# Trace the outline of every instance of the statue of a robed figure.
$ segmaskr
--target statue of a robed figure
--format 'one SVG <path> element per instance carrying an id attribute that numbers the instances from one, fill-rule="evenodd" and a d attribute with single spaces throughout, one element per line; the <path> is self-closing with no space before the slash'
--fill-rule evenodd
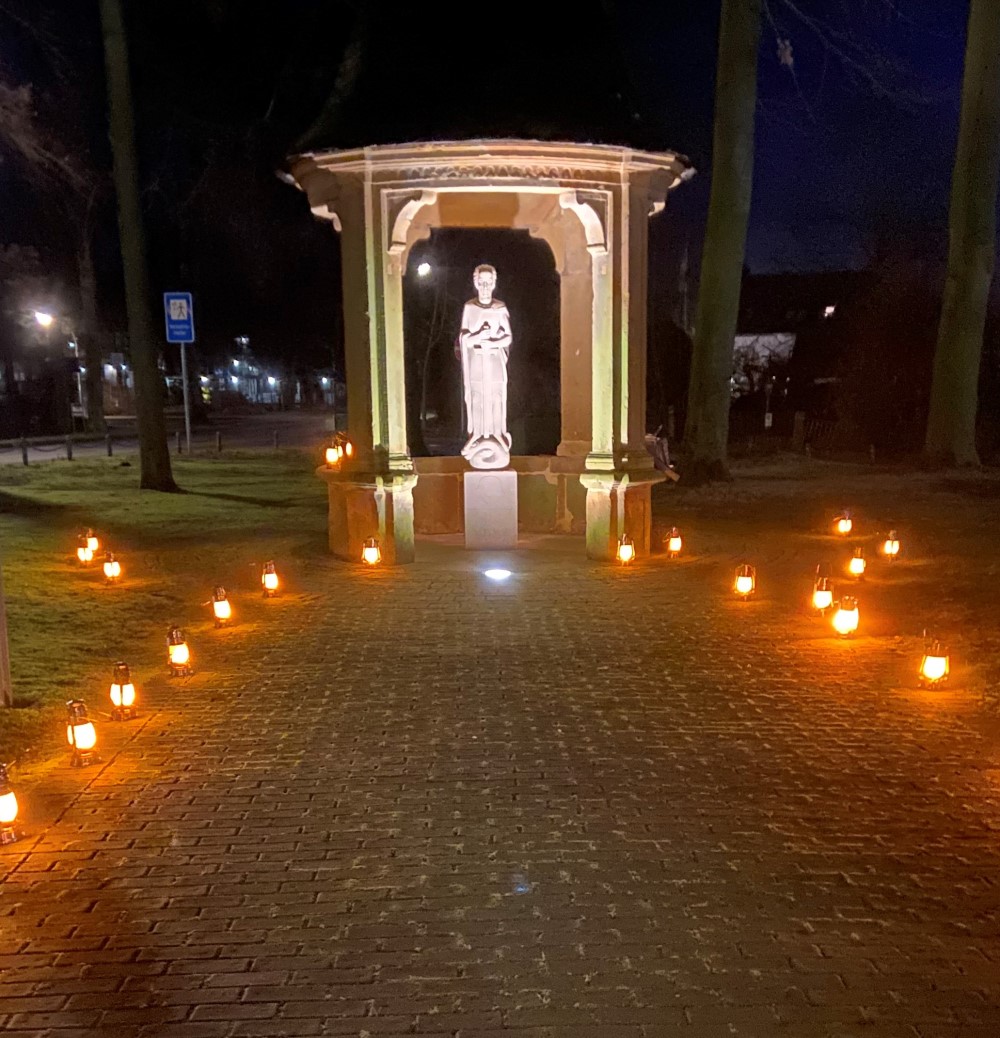
<path id="1" fill-rule="evenodd" d="M 464 305 L 459 342 L 467 423 L 469 438 L 461 453 L 475 469 L 497 469 L 506 467 L 510 460 L 511 438 L 507 428 L 507 363 L 512 340 L 510 316 L 505 303 L 493 297 L 497 279 L 496 269 L 489 265 L 480 265 L 474 270 L 473 283 L 479 295 Z"/>

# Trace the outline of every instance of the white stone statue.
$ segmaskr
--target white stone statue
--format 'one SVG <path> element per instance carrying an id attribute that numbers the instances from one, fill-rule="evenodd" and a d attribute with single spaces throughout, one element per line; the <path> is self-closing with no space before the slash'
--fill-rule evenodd
<path id="1" fill-rule="evenodd" d="M 505 303 L 492 297 L 497 281 L 496 269 L 489 265 L 480 265 L 474 270 L 473 280 L 478 296 L 464 304 L 459 342 L 469 438 L 461 453 L 475 469 L 497 469 L 507 467 L 510 459 L 511 438 L 507 428 L 507 360 L 512 341 L 510 316 Z"/>

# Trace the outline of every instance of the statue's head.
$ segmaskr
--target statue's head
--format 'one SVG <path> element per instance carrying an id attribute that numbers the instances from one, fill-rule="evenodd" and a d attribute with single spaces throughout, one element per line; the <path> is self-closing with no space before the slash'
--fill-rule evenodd
<path id="1" fill-rule="evenodd" d="M 491 295 L 496 286 L 497 278 L 497 274 L 496 270 L 493 266 L 486 264 L 481 264 L 475 268 L 473 276 L 473 284 L 481 296 L 487 295 Z"/>

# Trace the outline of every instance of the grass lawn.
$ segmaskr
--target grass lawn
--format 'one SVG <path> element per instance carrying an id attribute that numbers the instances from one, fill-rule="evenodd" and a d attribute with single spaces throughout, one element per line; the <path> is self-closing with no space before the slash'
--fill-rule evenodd
<path id="1" fill-rule="evenodd" d="M 165 670 L 165 636 L 172 621 L 184 626 L 211 620 L 207 602 L 216 583 L 239 595 L 260 595 L 260 565 L 273 557 L 281 574 L 326 551 L 326 500 L 324 484 L 313 475 L 317 462 L 314 452 L 235 452 L 224 456 L 174 460 L 174 474 L 186 493 L 170 495 L 138 491 L 138 463 L 124 464 L 121 458 L 0 467 L 0 546 L 6 595 L 15 710 L 0 710 L 0 762 L 22 757 L 35 745 L 41 754 L 57 748 L 65 701 L 76 696 L 103 710 L 114 661 L 124 659 L 139 673 Z M 90 525 L 101 538 L 101 552 L 90 567 L 82 567 L 75 559 L 78 533 Z M 124 568 L 121 586 L 105 587 L 101 566 L 105 546 L 113 550 Z"/>

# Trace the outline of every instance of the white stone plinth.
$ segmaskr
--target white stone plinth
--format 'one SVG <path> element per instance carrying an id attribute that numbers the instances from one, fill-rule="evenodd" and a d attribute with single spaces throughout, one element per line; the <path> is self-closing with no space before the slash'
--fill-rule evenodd
<path id="1" fill-rule="evenodd" d="M 517 547 L 518 516 L 517 499 L 517 472 L 510 470 L 498 471 L 480 471 L 464 473 L 464 496 L 465 544 L 468 549 L 508 549 Z"/>

